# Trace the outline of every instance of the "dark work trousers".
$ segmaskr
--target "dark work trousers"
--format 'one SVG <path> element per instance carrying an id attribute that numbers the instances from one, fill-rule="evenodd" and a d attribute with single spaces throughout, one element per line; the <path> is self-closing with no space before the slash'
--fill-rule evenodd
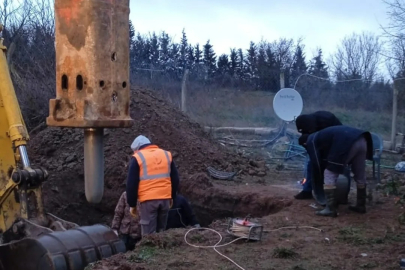
<path id="1" fill-rule="evenodd" d="M 127 251 L 132 250 L 135 248 L 135 244 L 141 239 L 140 237 L 134 238 L 132 237 L 128 234 L 122 234 L 118 237 L 124 242 Z"/>
<path id="2" fill-rule="evenodd" d="M 142 236 L 165 230 L 167 223 L 168 214 L 170 206 L 170 199 L 161 199 L 157 200 L 151 200 L 140 203 L 140 221 Z"/>
<path id="3" fill-rule="evenodd" d="M 352 146 L 349 152 L 346 160 L 346 164 L 351 164 L 351 169 L 354 175 L 354 179 L 358 187 L 365 187 L 366 183 L 365 168 L 365 164 L 367 152 L 367 142 L 363 136 L 357 140 Z M 338 174 L 330 171 L 326 169 L 324 173 L 324 179 L 325 185 L 334 186 L 336 185 L 337 177 L 338 179 Z"/>

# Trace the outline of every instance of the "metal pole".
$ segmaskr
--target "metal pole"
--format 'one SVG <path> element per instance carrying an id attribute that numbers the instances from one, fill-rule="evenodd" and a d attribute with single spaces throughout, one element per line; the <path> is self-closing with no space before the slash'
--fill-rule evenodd
<path id="1" fill-rule="evenodd" d="M 284 71 L 281 71 L 280 74 L 280 89 L 286 88 L 285 87 L 285 82 Z"/>
<path id="2" fill-rule="evenodd" d="M 398 91 L 395 85 L 395 81 L 394 80 L 393 87 L 393 107 L 392 118 L 392 122 L 391 141 L 391 150 L 395 151 L 396 145 L 396 127 L 397 109 L 397 101 Z"/>
<path id="3" fill-rule="evenodd" d="M 187 110 L 186 104 L 187 90 L 187 80 L 189 71 L 187 68 L 184 73 L 182 82 L 181 97 L 181 110 L 184 112 L 188 111 Z"/>

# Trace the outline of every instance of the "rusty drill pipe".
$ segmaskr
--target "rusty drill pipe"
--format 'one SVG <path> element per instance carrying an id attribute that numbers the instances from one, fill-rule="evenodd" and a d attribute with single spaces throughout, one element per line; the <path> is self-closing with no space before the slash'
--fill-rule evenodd
<path id="1" fill-rule="evenodd" d="M 85 188 L 87 201 L 97 203 L 102 199 L 104 178 L 103 128 L 125 128 L 133 125 L 133 121 L 129 115 L 130 97 L 129 70 L 129 0 L 55 0 L 56 92 L 56 98 L 50 100 L 50 111 L 47 120 L 48 126 L 84 128 L 84 142 Z"/>
<path id="2" fill-rule="evenodd" d="M 102 199 L 104 188 L 104 162 L 103 139 L 103 129 L 101 128 L 93 129 L 95 128 L 88 128 L 84 130 L 84 154 L 85 176 L 85 193 L 87 201 L 91 203 L 99 203 Z"/>

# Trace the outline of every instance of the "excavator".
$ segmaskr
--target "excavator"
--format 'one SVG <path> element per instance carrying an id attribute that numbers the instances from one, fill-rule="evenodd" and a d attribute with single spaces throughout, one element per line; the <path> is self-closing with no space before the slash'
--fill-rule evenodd
<path id="1" fill-rule="evenodd" d="M 128 128 L 134 123 L 129 114 L 130 93 L 129 76 L 129 0 L 55 0 L 54 8 L 55 20 L 56 86 L 56 98 L 49 101 L 49 116 L 45 119 L 48 126 L 68 128 L 81 128 L 84 133 L 84 188 L 87 201 L 94 204 L 99 203 L 103 197 L 104 187 L 104 173 L 103 132 L 105 128 Z M 44 210 L 42 193 L 42 185 L 49 175 L 46 169 L 37 167 L 30 163 L 27 147 L 30 137 L 18 101 L 12 81 L 7 60 L 7 49 L 0 38 L 0 270 L 82 270 L 91 263 L 126 251 L 124 244 L 108 226 L 100 224 L 82 226 L 62 219 Z M 0 24 L 0 33 L 3 28 Z"/>

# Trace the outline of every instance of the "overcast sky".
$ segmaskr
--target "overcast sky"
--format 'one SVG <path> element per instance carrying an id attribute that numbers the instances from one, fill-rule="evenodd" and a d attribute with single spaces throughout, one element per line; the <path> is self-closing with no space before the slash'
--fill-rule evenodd
<path id="1" fill-rule="evenodd" d="M 381 33 L 379 25 L 387 23 L 386 7 L 382 0 L 249 0 L 179 0 L 175 1 L 163 0 L 131 0 L 131 10 L 130 17 L 134 24 L 136 30 L 144 34 L 154 31 L 159 33 L 163 30 L 175 37 L 176 42 L 180 40 L 182 31 L 184 27 L 190 43 L 205 44 L 209 38 L 217 54 L 228 53 L 231 47 L 248 49 L 250 41 L 258 42 L 262 39 L 272 41 L 282 37 L 298 39 L 300 37 L 304 37 L 305 50 L 308 60 L 312 57 L 317 47 L 321 46 L 325 56 L 333 53 L 336 47 L 344 36 L 353 32 L 370 31 L 377 33 Z"/>

